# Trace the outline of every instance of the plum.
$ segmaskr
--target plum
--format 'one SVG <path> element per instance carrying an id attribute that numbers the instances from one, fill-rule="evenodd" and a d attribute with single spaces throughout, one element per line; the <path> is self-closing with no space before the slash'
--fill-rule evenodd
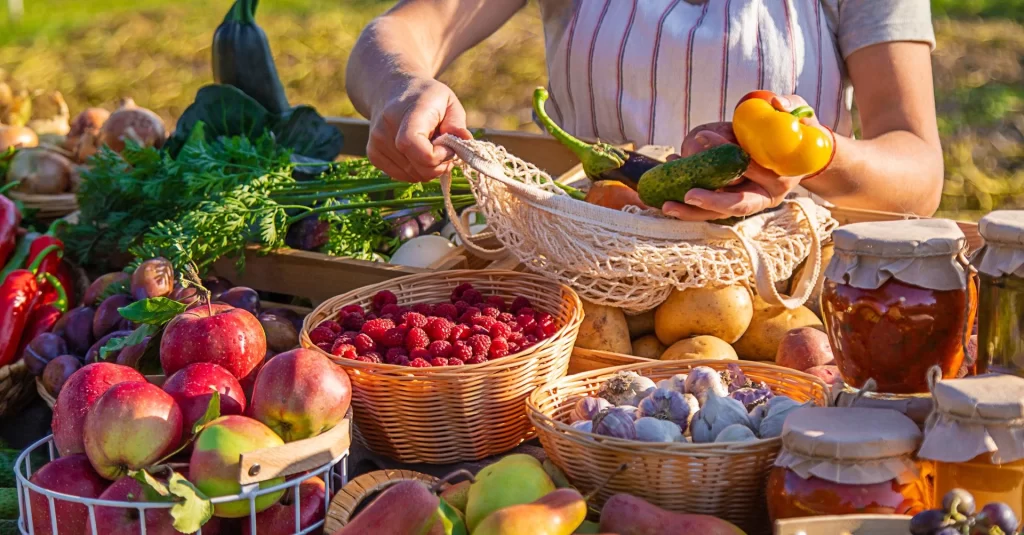
<path id="1" fill-rule="evenodd" d="M 82 367 L 83 363 L 76 356 L 64 354 L 57 357 L 52 360 L 46 365 L 42 374 L 42 383 L 44 387 L 52 396 L 56 397 L 70 376 L 76 371 Z"/>
<path id="2" fill-rule="evenodd" d="M 176 285 L 169 298 L 185 305 L 188 307 L 200 302 L 201 299 L 199 290 L 194 287 L 187 287 Z"/>
<path id="3" fill-rule="evenodd" d="M 92 282 L 85 293 L 83 300 L 83 304 L 90 306 L 97 306 L 102 300 L 102 296 L 107 292 L 110 287 L 116 284 L 130 283 L 131 277 L 128 273 L 122 272 L 112 272 L 101 276 Z"/>
<path id="4" fill-rule="evenodd" d="M 216 301 L 222 302 L 231 306 L 245 310 L 257 316 L 260 314 L 260 298 L 257 292 L 251 288 L 238 286 L 240 287 L 234 287 L 223 292 L 216 298 Z"/>
<path id="5" fill-rule="evenodd" d="M 235 286 L 228 280 L 224 278 L 216 276 L 210 276 L 202 279 L 202 284 L 210 293 L 214 300 L 221 293 Z"/>
<path id="6" fill-rule="evenodd" d="M 265 312 L 257 316 L 266 334 L 268 349 L 278 352 L 283 352 L 294 348 L 300 343 L 298 339 L 299 335 L 292 322 L 285 318 Z"/>
<path id="7" fill-rule="evenodd" d="M 113 331 L 128 329 L 132 326 L 129 321 L 122 317 L 118 309 L 127 306 L 133 302 L 132 298 L 126 295 L 119 294 L 106 298 L 97 308 L 92 323 L 92 332 L 94 339 L 98 339 Z"/>
<path id="8" fill-rule="evenodd" d="M 128 336 L 133 332 L 130 330 L 119 330 L 109 333 L 102 337 L 93 344 L 87 352 L 85 358 L 85 364 L 100 362 L 100 350 L 111 340 L 117 338 L 123 338 Z M 118 355 L 119 351 L 107 354 L 106 361 L 114 362 Z"/>
<path id="9" fill-rule="evenodd" d="M 175 276 L 173 265 L 166 258 L 158 257 L 144 261 L 140 264 L 131 277 L 131 293 L 135 300 L 141 300 L 153 297 L 166 297 L 174 290 Z"/>
<path id="10" fill-rule="evenodd" d="M 93 334 L 93 325 L 96 309 L 88 306 L 82 306 L 69 311 L 55 326 L 54 333 L 64 337 L 67 343 L 70 353 L 82 357 L 86 354 L 96 338 Z"/>
<path id="11" fill-rule="evenodd" d="M 282 319 L 285 319 L 291 323 L 297 332 L 301 332 L 305 317 L 297 312 L 291 309 L 280 307 L 267 309 L 262 312 L 265 314 L 270 314 Z"/>
<path id="12" fill-rule="evenodd" d="M 53 333 L 45 332 L 34 337 L 25 348 L 22 356 L 31 374 L 38 377 L 43 374 L 45 369 L 49 362 L 62 355 L 68 353 L 68 347 L 66 341 L 61 337 Z"/>
<path id="13" fill-rule="evenodd" d="M 291 225 L 288 229 L 285 240 L 286 245 L 294 249 L 309 251 L 315 251 L 327 243 L 329 237 L 330 223 L 319 220 L 319 214 L 306 217 Z"/>

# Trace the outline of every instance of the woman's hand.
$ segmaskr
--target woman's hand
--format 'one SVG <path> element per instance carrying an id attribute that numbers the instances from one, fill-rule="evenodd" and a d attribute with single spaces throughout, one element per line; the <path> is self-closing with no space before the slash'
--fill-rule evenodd
<path id="1" fill-rule="evenodd" d="M 473 137 L 466 127 L 466 115 L 462 105 L 449 87 L 431 78 L 412 78 L 395 90 L 374 108 L 371 118 L 369 142 L 367 148 L 367 154 L 371 163 L 394 179 L 409 182 L 420 182 L 432 179 L 446 172 L 453 154 L 448 148 L 433 144 L 433 138 L 443 134 L 451 134 L 464 139 Z"/>
<path id="2" fill-rule="evenodd" d="M 717 191 L 711 191 L 697 188 L 689 191 L 685 197 L 685 203 L 666 202 L 661 209 L 665 214 L 687 221 L 704 221 L 750 215 L 778 206 L 804 177 L 783 177 L 751 161 L 740 182 Z M 684 140 L 680 151 L 683 158 L 725 143 L 737 143 L 730 122 L 701 125 L 693 129 Z M 772 104 L 776 109 L 788 111 L 807 104 L 801 97 L 794 95 L 773 97 Z M 804 123 L 822 128 L 815 117 L 800 119 Z"/>

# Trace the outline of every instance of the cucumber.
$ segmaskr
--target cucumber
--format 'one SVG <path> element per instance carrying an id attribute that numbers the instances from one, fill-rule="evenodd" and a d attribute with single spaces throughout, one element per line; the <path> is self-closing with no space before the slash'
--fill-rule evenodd
<path id="1" fill-rule="evenodd" d="M 690 189 L 699 188 L 713 191 L 725 187 L 742 175 L 751 161 L 749 155 L 736 144 L 723 144 L 694 155 L 664 163 L 645 172 L 640 178 L 637 190 L 641 200 L 648 206 L 660 209 L 666 201 L 684 202 L 685 195 Z"/>
<path id="2" fill-rule="evenodd" d="M 17 520 L 19 515 L 19 502 L 16 488 L 0 488 L 0 520 Z"/>

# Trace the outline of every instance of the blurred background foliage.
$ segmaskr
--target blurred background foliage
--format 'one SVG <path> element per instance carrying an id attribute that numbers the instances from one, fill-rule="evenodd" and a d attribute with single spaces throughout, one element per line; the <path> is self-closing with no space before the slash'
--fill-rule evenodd
<path id="1" fill-rule="evenodd" d="M 74 112 L 91 105 L 112 107 L 119 98 L 129 96 L 172 121 L 192 100 L 198 88 L 211 81 L 209 40 L 230 4 L 229 0 L 25 0 L 25 16 L 15 24 L 0 13 L 0 74 L 30 88 L 62 90 Z M 938 45 L 933 57 L 938 111 L 946 165 L 946 181 L 940 215 L 972 220 L 995 208 L 1024 208 L 1024 0 L 932 0 Z M 274 0 L 261 3 L 258 21 L 270 38 L 280 73 L 292 102 L 313 104 L 325 115 L 357 116 L 344 91 L 346 59 L 362 27 L 394 2 L 375 0 Z M 464 100 L 471 126 L 537 131 L 531 122 L 528 94 L 545 79 L 542 31 L 536 6 L 530 5 L 492 37 L 458 60 L 443 77 Z"/>

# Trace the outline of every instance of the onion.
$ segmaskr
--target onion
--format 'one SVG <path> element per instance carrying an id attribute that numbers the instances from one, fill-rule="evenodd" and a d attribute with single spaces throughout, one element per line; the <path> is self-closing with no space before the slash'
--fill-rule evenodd
<path id="1" fill-rule="evenodd" d="M 423 235 L 411 239 L 403 244 L 392 257 L 390 263 L 394 265 L 401 265 L 418 268 L 426 268 L 446 255 L 455 247 L 451 242 L 437 235 Z"/>
<path id="2" fill-rule="evenodd" d="M 100 108 L 88 108 L 77 115 L 71 124 L 64 147 L 73 154 L 76 161 L 83 162 L 97 151 L 101 130 L 110 115 L 110 111 Z"/>
<path id="3" fill-rule="evenodd" d="M 71 117 L 68 107 L 60 91 L 55 91 L 38 95 L 32 99 L 32 115 L 26 126 L 31 128 L 39 135 L 48 134 L 67 135 L 70 129 L 69 122 Z"/>
<path id="4" fill-rule="evenodd" d="M 68 159 L 54 152 L 40 148 L 30 148 L 18 151 L 14 156 L 11 161 L 7 176 L 8 182 L 19 181 L 19 185 L 13 189 L 18 192 L 36 194 L 55 194 L 67 192 L 71 184 L 72 164 Z"/>
<path id="5" fill-rule="evenodd" d="M 12 126 L 0 126 L 0 152 L 6 151 L 9 147 L 20 148 L 26 148 L 38 146 L 39 141 L 38 137 L 34 131 L 26 127 Z"/>
<path id="6" fill-rule="evenodd" d="M 143 147 L 162 147 L 166 139 L 166 128 L 162 119 L 155 113 L 147 109 L 139 107 L 130 99 L 125 99 L 119 109 L 111 114 L 102 127 L 100 135 L 100 142 L 106 145 L 116 152 L 120 153 L 124 150 L 127 139 L 131 139 Z"/>

